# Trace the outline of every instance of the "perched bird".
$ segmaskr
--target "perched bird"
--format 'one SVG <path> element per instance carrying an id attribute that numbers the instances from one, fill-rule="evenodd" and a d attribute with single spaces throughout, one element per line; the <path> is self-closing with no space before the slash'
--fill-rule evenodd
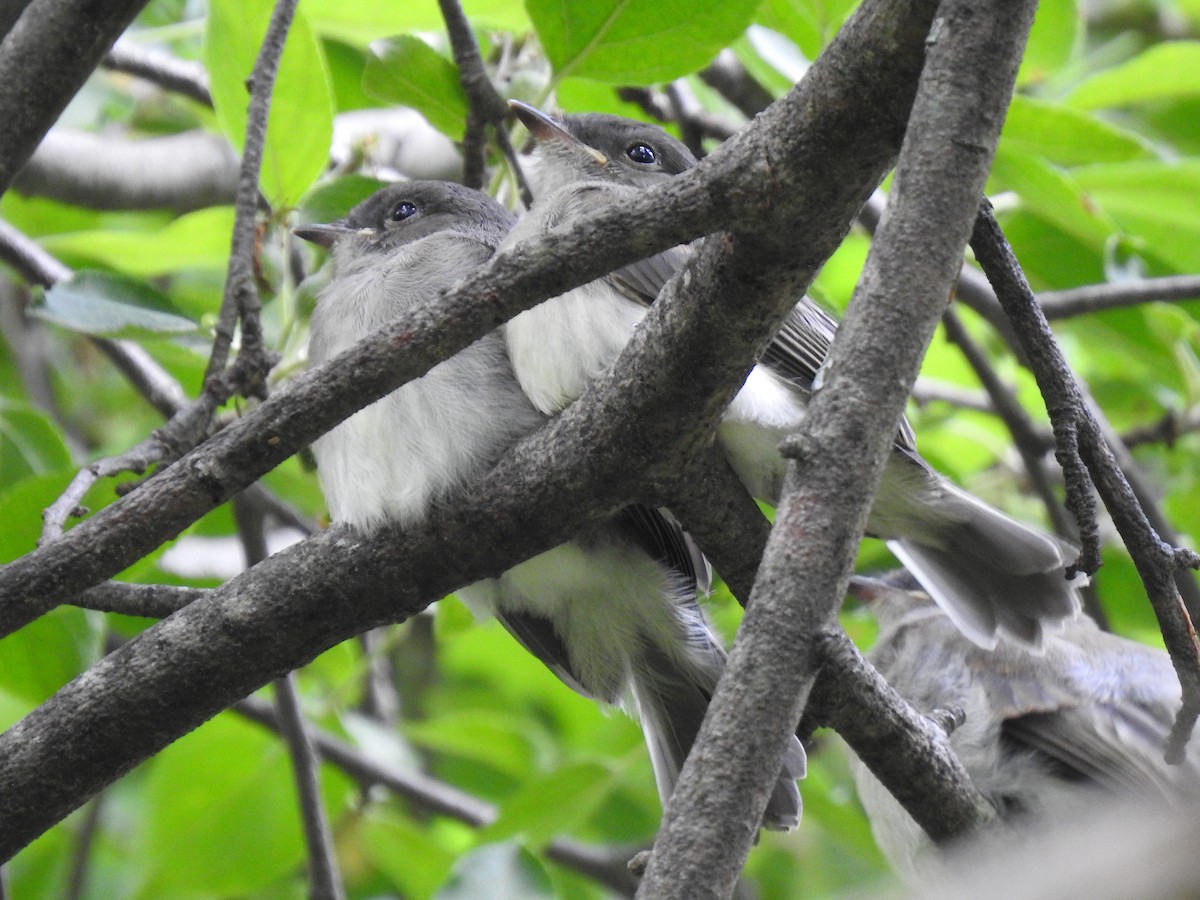
<path id="1" fill-rule="evenodd" d="M 634 505 L 589 532 L 459 593 L 477 612 L 494 614 L 513 635 L 570 687 L 595 700 L 624 705 L 641 720 L 664 805 L 696 735 L 725 660 L 725 652 L 707 624 L 697 601 L 697 589 L 708 589 L 708 563 L 667 512 Z M 451 501 L 491 468 L 513 443 L 545 422 L 515 381 L 500 332 L 493 332 L 350 418 L 313 443 L 319 474 L 333 519 L 369 532 L 388 522 L 408 526 L 421 520 L 433 505 Z M 448 182 L 407 182 L 381 189 L 338 222 L 298 227 L 294 233 L 331 250 L 334 275 L 319 297 L 311 323 L 310 359 L 315 364 L 326 362 L 405 310 L 431 301 L 490 258 L 512 224 L 512 216 L 488 196 Z M 795 781 L 805 769 L 802 748 L 795 741 L 788 751 L 763 823 L 770 828 L 792 828 L 798 823 L 801 802 Z"/>
<path id="2" fill-rule="evenodd" d="M 882 538 L 963 631 L 980 646 L 992 646 L 1000 632 L 1037 644 L 1046 628 L 1071 617 L 1079 607 L 1077 594 L 1064 572 L 1077 553 L 1070 545 L 999 512 L 948 481 L 918 455 L 910 426 L 905 421 L 898 434 L 868 521 L 868 532 Z M 636 193 L 692 167 L 696 161 L 687 148 L 656 126 L 607 115 L 568 116 L 560 122 L 517 100 L 509 104 L 537 141 L 528 171 L 534 194 L 533 208 L 509 234 L 506 245 L 549 233 L 603 207 L 628 201 Z M 683 266 L 692 252 L 687 246 L 673 248 L 546 302 L 513 318 L 504 331 L 517 380 L 539 410 L 552 415 L 579 397 L 587 385 L 607 370 L 666 281 Z M 806 296 L 794 308 L 732 402 L 717 430 L 717 440 L 751 495 L 773 503 L 778 501 L 786 465 L 778 450 L 779 441 L 799 428 L 836 330 L 836 322 Z"/>
<path id="3" fill-rule="evenodd" d="M 1165 652 L 1100 630 L 1082 611 L 1045 638 L 1040 652 L 1002 637 L 992 652 L 968 642 L 925 593 L 882 580 L 855 578 L 850 592 L 867 603 L 881 625 L 878 640 L 868 657 L 888 682 L 922 714 L 953 710 L 963 721 L 949 733 L 950 744 L 974 781 L 1008 823 L 1063 823 L 1092 809 L 1104 794 L 1161 802 L 1178 802 L 1200 790 L 1200 749 L 1194 740 L 1182 766 L 1167 765 L 1163 750 L 1182 696 L 1178 679 Z M 879 846 L 899 873 L 912 875 L 920 871 L 931 841 L 865 766 L 856 765 L 855 780 Z"/>

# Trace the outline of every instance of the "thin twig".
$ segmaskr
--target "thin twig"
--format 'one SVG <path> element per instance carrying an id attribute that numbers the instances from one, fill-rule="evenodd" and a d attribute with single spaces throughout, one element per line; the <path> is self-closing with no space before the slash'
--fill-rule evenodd
<path id="1" fill-rule="evenodd" d="M 723 50 L 711 64 L 698 74 L 701 79 L 741 112 L 747 119 L 751 119 L 768 106 L 774 99 L 770 93 L 751 76 L 731 50 Z"/>
<path id="2" fill-rule="evenodd" d="M 273 363 L 263 345 L 259 313 L 261 307 L 254 276 L 254 258 L 257 234 L 258 187 L 269 109 L 280 56 L 295 10 L 297 0 L 277 0 L 250 78 L 251 86 L 246 132 L 239 178 L 229 267 L 213 347 L 204 378 L 205 392 L 219 395 L 222 391 L 216 386 L 225 372 L 235 328 L 239 318 L 242 324 L 242 345 L 234 375 L 243 394 L 263 395 L 265 388 L 264 378 Z"/>
<path id="3" fill-rule="evenodd" d="M 202 598 L 208 593 L 208 589 L 173 585 L 151 584 L 137 584 L 113 581 L 108 581 L 91 588 L 72 599 L 72 604 L 81 608 L 132 616 L 160 619 L 168 616 L 192 602 Z"/>
<path id="4" fill-rule="evenodd" d="M 67 885 L 64 891 L 64 900 L 78 900 L 86 894 L 87 878 L 107 792 L 102 792 L 88 803 L 71 852 L 71 861 Z"/>
<path id="5" fill-rule="evenodd" d="M 1193 300 L 1200 299 L 1200 276 L 1191 275 L 1142 279 L 1124 282 L 1094 285 L 1058 291 L 1039 293 L 1037 298 L 1047 319 L 1055 320 L 1110 309 L 1114 309 L 1154 302 Z"/>
<path id="6" fill-rule="evenodd" d="M 1174 576 L 1177 568 L 1198 566 L 1200 557 L 1166 544 L 1155 531 L 1121 470 L 1097 422 L 1078 391 L 1073 376 L 1051 334 L 1049 326 L 987 202 L 983 203 L 970 245 L 1017 330 L 1048 406 L 1058 443 L 1059 462 L 1083 465 L 1099 492 L 1140 573 L 1181 683 L 1183 702 L 1167 746 L 1167 761 L 1181 761 L 1186 743 L 1200 714 L 1200 646 L 1191 620 L 1183 604 Z M 1071 475 L 1068 471 L 1068 490 L 1071 491 Z"/>
<path id="7" fill-rule="evenodd" d="M 307 734 L 293 673 L 289 673 L 273 681 L 280 732 L 288 748 L 301 812 L 301 822 L 307 850 L 309 885 L 309 897 L 315 900 L 343 900 L 345 893 L 339 873 L 328 821 L 320 794 L 319 763 L 315 749 Z M 260 506 L 246 501 L 239 495 L 232 503 L 238 535 L 243 547 L 246 569 L 256 565 L 268 556 L 265 527 L 265 512 Z"/>
<path id="8" fill-rule="evenodd" d="M 484 126 L 491 126 L 502 153 L 512 168 L 522 202 L 526 208 L 532 206 L 533 198 L 508 135 L 503 125 L 509 110 L 489 77 L 471 26 L 458 0 L 437 0 L 446 26 L 461 83 L 468 100 L 467 135 L 464 141 L 464 179 L 467 186 L 480 187 L 484 182 L 486 163 L 485 156 L 486 146 L 483 141 Z"/>
<path id="9" fill-rule="evenodd" d="M 1132 428 L 1122 434 L 1121 439 L 1125 446 L 1131 449 L 1145 444 L 1162 443 L 1170 447 L 1183 436 L 1200 430 L 1200 406 L 1193 406 L 1181 411 L 1169 410 L 1159 421 L 1149 425 Z"/>

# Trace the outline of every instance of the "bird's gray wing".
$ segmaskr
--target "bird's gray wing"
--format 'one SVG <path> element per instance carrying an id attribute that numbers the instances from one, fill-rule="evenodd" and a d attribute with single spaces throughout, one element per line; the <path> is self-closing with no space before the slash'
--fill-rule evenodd
<path id="1" fill-rule="evenodd" d="M 683 578 L 687 584 L 707 593 L 711 585 L 711 571 L 708 562 L 692 539 L 672 516 L 662 510 L 635 503 L 621 510 L 613 519 L 613 525 L 651 557 Z"/>

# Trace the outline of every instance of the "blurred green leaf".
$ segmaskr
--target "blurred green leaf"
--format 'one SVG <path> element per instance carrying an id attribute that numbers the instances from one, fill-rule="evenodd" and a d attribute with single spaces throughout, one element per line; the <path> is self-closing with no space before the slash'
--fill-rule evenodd
<path id="1" fill-rule="evenodd" d="M 518 792 L 504 800 L 499 819 L 480 833 L 481 840 L 491 841 L 519 836 L 531 845 L 541 846 L 560 834 L 574 831 L 579 824 L 587 820 L 616 785 L 617 780 L 612 769 L 594 762 L 585 762 L 566 766 L 542 778 L 527 781 Z"/>
<path id="2" fill-rule="evenodd" d="M 386 875 L 401 895 L 407 897 L 429 897 L 446 881 L 456 856 L 431 836 L 428 830 L 417 825 L 390 809 L 375 807 L 369 811 L 361 827 L 361 846 L 373 865 Z"/>
<path id="3" fill-rule="evenodd" d="M 363 78 L 363 88 L 367 94 L 378 100 L 407 106 L 419 112 L 435 127 L 454 140 L 463 140 L 468 102 L 460 82 L 457 66 L 414 35 L 401 35 L 372 45 Z"/>
<path id="4" fill-rule="evenodd" d="M 758 21 L 763 25 L 781 33 L 796 43 L 810 60 L 814 59 L 836 34 L 845 20 L 858 5 L 859 0 L 766 0 L 759 9 Z"/>
<path id="5" fill-rule="evenodd" d="M 1145 142 L 1134 134 L 1079 110 L 1029 98 L 1018 94 L 1013 99 L 1008 112 L 1001 138 L 1006 151 L 1043 157 L 1049 162 L 1062 167 L 1099 162 L 1122 162 L 1150 157 L 1151 153 Z"/>
<path id="6" fill-rule="evenodd" d="M 1052 165 L 1041 157 L 1020 152 L 1002 145 L 997 151 L 991 175 L 989 190 L 1012 190 L 1020 195 L 1022 205 L 1097 249 L 1103 248 L 1111 235 L 1119 230 L 1103 209 L 1073 178 L 1073 174 Z"/>
<path id="7" fill-rule="evenodd" d="M 16 404 L 0 399 L 0 485 L 11 485 L 28 476 L 45 474 L 51 470 L 71 467 L 71 456 L 58 427 L 48 416 L 24 404 Z"/>
<path id="8" fill-rule="evenodd" d="M 1018 77 L 1018 85 L 1035 84 L 1045 81 L 1049 74 L 1059 69 L 1073 57 L 1079 46 L 1082 33 L 1082 16 L 1075 0 L 1040 0 L 1037 6 L 1034 23 L 1029 36 Z"/>
<path id="9" fill-rule="evenodd" d="M 551 900 L 554 896 L 551 881 L 543 866 L 532 854 L 514 841 L 483 846 L 459 858 L 455 864 L 449 882 L 433 896 L 438 900 L 537 900 L 542 897 Z"/>
<path id="10" fill-rule="evenodd" d="M 382 36 L 417 31 L 444 33 L 445 25 L 436 0 L 415 0 L 398 4 L 395 0 L 304 0 L 304 10 L 315 31 L 323 35 L 337 37 L 346 42 L 362 46 Z M 521 4 L 507 0 L 465 0 L 462 4 L 465 14 L 475 28 L 493 28 L 511 30 L 519 33 L 529 29 L 530 23 Z"/>
<path id="11" fill-rule="evenodd" d="M 405 727 L 405 735 L 417 745 L 479 762 L 514 776 L 522 776 L 528 772 L 533 758 L 532 748 L 517 719 L 497 710 L 476 710 L 442 715 L 435 719 L 408 723 Z"/>
<path id="12" fill-rule="evenodd" d="M 259 889 L 303 865 L 304 853 L 291 773 L 282 743 L 259 727 L 226 712 L 166 748 L 149 765 L 144 805 L 131 838 L 131 853 L 145 869 L 147 880 L 139 896 L 146 898 L 194 896 L 258 896 Z"/>
<path id="13" fill-rule="evenodd" d="M 41 241 L 48 251 L 70 263 L 81 261 L 108 266 L 134 277 L 149 277 L 176 272 L 181 269 L 210 269 L 224 271 L 228 264 L 234 215 L 232 207 L 214 207 L 183 215 L 162 226 L 155 225 L 148 230 L 116 230 L 76 231 L 47 236 Z"/>
<path id="14" fill-rule="evenodd" d="M 333 96 L 323 52 L 307 21 L 303 4 L 296 12 L 287 36 L 271 100 L 260 184 L 270 204 L 277 209 L 292 207 L 326 166 L 332 134 Z M 210 76 L 212 96 L 223 131 L 239 152 L 244 144 L 249 96 L 245 81 L 251 74 L 273 5 L 269 0 L 209 0 L 204 59 Z"/>
<path id="15" fill-rule="evenodd" d="M 308 192 L 299 204 L 300 220 L 305 223 L 328 223 L 343 217 L 357 204 L 384 186 L 385 182 L 360 174 L 352 174 L 321 183 Z"/>
<path id="16" fill-rule="evenodd" d="M 1164 261 L 1180 273 L 1200 272 L 1200 216 L 1197 211 L 1200 194 L 1200 159 L 1175 162 L 1149 161 L 1092 165 L 1074 169 L 1071 174 L 1077 185 L 1106 210 L 1125 232 L 1142 239 L 1147 252 Z"/>
<path id="17" fill-rule="evenodd" d="M 9 695 L 37 704 L 42 703 L 79 674 L 100 654 L 99 634 L 90 624 L 87 612 L 74 607 L 62 606 L 38 618 L 14 633 L 0 640 L 0 687 Z"/>
<path id="18" fill-rule="evenodd" d="M 1200 95 L 1200 41 L 1178 41 L 1153 45 L 1127 62 L 1100 72 L 1084 81 L 1067 96 L 1067 103 L 1082 109 L 1110 108 L 1176 97 Z"/>
<path id="19" fill-rule="evenodd" d="M 111 338 L 152 337 L 197 332 L 197 324 L 179 313 L 167 297 L 142 282 L 103 272 L 82 271 L 46 291 L 42 299 L 28 309 L 31 316 L 80 333 Z"/>
<path id="20" fill-rule="evenodd" d="M 678 78 L 703 66 L 746 28 L 758 7 L 758 0 L 664 0 L 651 4 L 636 4 L 626 0 L 526 0 L 526 8 L 558 79 L 573 75 L 616 84 L 641 85 Z"/>

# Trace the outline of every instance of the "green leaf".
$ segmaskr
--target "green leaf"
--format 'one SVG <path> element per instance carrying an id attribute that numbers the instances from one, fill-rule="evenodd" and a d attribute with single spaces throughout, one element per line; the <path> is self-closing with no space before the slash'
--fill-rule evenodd
<path id="1" fill-rule="evenodd" d="M 1022 206 L 1054 223 L 1064 230 L 1098 249 L 1103 247 L 1111 235 L 1118 231 L 1116 224 L 1105 214 L 1104 209 L 1079 186 L 1068 173 L 1050 164 L 1041 157 L 1015 151 L 1007 147 L 998 147 L 992 170 L 989 190 L 1002 189 L 1012 190 L 1020 195 Z"/>
<path id="2" fill-rule="evenodd" d="M 526 8 L 558 79 L 573 75 L 611 83 L 641 85 L 674 79 L 704 66 L 721 50 L 745 30 L 757 9 L 758 0 L 660 0 L 654 3 L 635 4 L 629 0 L 526 0 Z"/>
<path id="3" fill-rule="evenodd" d="M 303 9 L 312 26 L 320 35 L 333 37 L 361 47 L 385 35 L 422 31 L 444 33 L 445 25 L 436 0 L 416 0 L 401 3 L 393 0 L 304 0 Z M 521 5 L 510 0 L 464 0 L 461 7 L 474 28 L 496 28 L 520 33 L 529 30 L 530 23 Z"/>
<path id="4" fill-rule="evenodd" d="M 5 693 L 39 705 L 78 675 L 99 655 L 98 633 L 90 626 L 87 612 L 74 607 L 62 606 L 28 624 L 0 641 L 0 683 Z"/>
<path id="5" fill-rule="evenodd" d="M 147 230 L 103 230 L 71 232 L 46 236 L 41 240 L 47 250 L 69 262 L 110 267 L 131 276 L 148 277 L 176 273 L 180 270 L 206 269 L 224 271 L 228 264 L 234 216 L 233 208 L 227 206 L 199 210 L 179 217 L 162 226 Z"/>
<path id="6" fill-rule="evenodd" d="M 505 799 L 499 819 L 480 833 L 481 839 L 488 841 L 520 836 L 534 846 L 541 846 L 560 834 L 571 831 L 587 820 L 621 781 L 610 768 L 594 762 L 584 762 L 562 767 L 546 777 L 526 782 L 517 793 Z"/>
<path id="7" fill-rule="evenodd" d="M 759 23 L 786 36 L 796 44 L 810 60 L 814 59 L 833 37 L 850 14 L 858 5 L 859 0 L 766 0 L 759 11 L 758 18 Z"/>
<path id="8" fill-rule="evenodd" d="M 368 808 L 365 820 L 362 824 L 359 846 L 377 869 L 386 875 L 402 896 L 413 897 L 429 897 L 446 881 L 456 856 L 431 837 L 428 831 L 398 815 L 395 811 L 376 805 Z"/>
<path id="9" fill-rule="evenodd" d="M 1105 70 L 1082 82 L 1066 99 L 1069 104 L 1082 109 L 1109 108 L 1179 97 L 1200 95 L 1200 41 L 1179 41 L 1154 45 L 1127 62 Z"/>
<path id="10" fill-rule="evenodd" d="M 300 218 L 303 223 L 328 223 L 344 217 L 353 207 L 383 187 L 386 183 L 377 179 L 358 174 L 352 174 L 319 184 L 306 194 L 299 204 Z"/>
<path id="11" fill-rule="evenodd" d="M 1040 0 L 1037 9 L 1018 75 L 1018 84 L 1026 85 L 1042 83 L 1051 74 L 1071 60 L 1080 46 L 1083 31 L 1081 14 L 1075 0 Z"/>
<path id="12" fill-rule="evenodd" d="M 54 469 L 71 467 L 71 455 L 58 427 L 47 415 L 24 404 L 16 404 L 0 399 L 0 484 L 11 485 L 28 476 L 45 474 Z"/>
<path id="13" fill-rule="evenodd" d="M 303 5 L 295 14 L 282 55 L 270 105 L 260 184 L 264 194 L 275 209 L 291 207 L 325 168 L 332 135 L 333 100 L 329 74 L 320 45 L 308 24 Z M 211 79 L 211 88 L 217 117 L 227 137 L 239 151 L 244 144 L 249 96 L 245 83 L 252 71 L 273 5 L 269 0 L 210 0 L 203 57 Z"/>
<path id="14" fill-rule="evenodd" d="M 537 900 L 544 898 L 551 900 L 554 896 L 552 884 L 544 867 L 530 852 L 514 842 L 482 846 L 460 858 L 455 865 L 450 881 L 434 895 L 435 900 Z"/>
<path id="15" fill-rule="evenodd" d="M 166 297 L 144 283 L 107 273 L 91 271 L 82 271 L 46 291 L 40 302 L 30 307 L 29 314 L 37 318 L 81 333 L 112 338 L 150 337 L 196 332 L 198 327 L 196 323 L 180 314 Z"/>
<path id="16" fill-rule="evenodd" d="M 503 713 L 478 710 L 465 711 L 441 715 L 434 719 L 408 723 L 405 727 L 405 734 L 414 744 L 482 763 L 514 777 L 524 777 L 533 763 L 533 750 L 527 737 L 519 727 L 518 720 Z"/>
<path id="17" fill-rule="evenodd" d="M 464 135 L 468 102 L 460 82 L 457 66 L 414 35 L 402 35 L 395 38 L 373 44 L 363 77 L 363 90 L 378 100 L 407 106 L 419 112 L 435 127 L 454 140 L 461 140 Z"/>
<path id="18" fill-rule="evenodd" d="M 1007 150 L 1043 157 L 1059 167 L 1101 162 L 1121 162 L 1147 158 L 1152 155 L 1144 141 L 1134 134 L 1079 110 L 1034 99 L 1019 94 L 1012 98 L 1000 140 Z"/>
<path id="19" fill-rule="evenodd" d="M 1200 217 L 1196 213 L 1200 187 L 1200 159 L 1176 162 L 1153 161 L 1106 164 L 1077 168 L 1071 173 L 1079 186 L 1108 212 L 1124 231 L 1143 240 L 1146 255 L 1152 255 L 1180 273 L 1200 271 Z"/>
<path id="20" fill-rule="evenodd" d="M 147 881 L 140 897 L 211 896 L 259 896 L 260 889 L 302 864 L 304 855 L 291 772 L 282 745 L 265 730 L 225 713 L 168 747 L 151 762 L 135 834 L 130 837 L 130 854 L 146 872 Z"/>

